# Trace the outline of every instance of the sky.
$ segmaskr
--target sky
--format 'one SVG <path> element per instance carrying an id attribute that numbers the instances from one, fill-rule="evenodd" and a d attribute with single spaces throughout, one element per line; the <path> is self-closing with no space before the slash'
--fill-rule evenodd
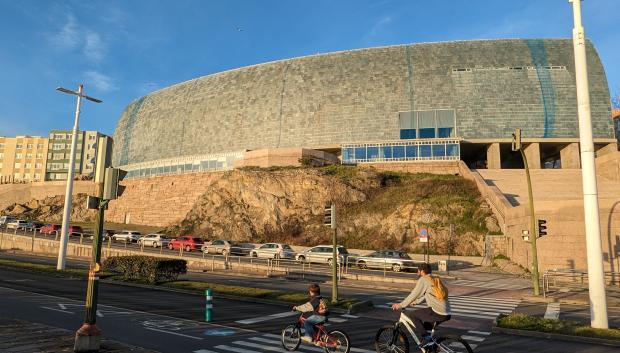
<path id="1" fill-rule="evenodd" d="M 123 109 L 132 101 L 149 93 L 176 83 L 235 68 L 277 60 L 328 52 L 369 47 L 439 41 L 508 38 L 572 38 L 572 4 L 565 0 L 300 0 L 98 0 L 84 1 L 0 0 L 0 136 L 31 135 L 47 135 L 51 129 L 72 129 L 76 97 L 55 91 L 59 85 L 74 90 L 83 82 L 85 94 L 104 100 L 100 105 L 86 101 L 82 106 L 80 130 L 96 130 L 111 135 Z M 618 21 L 620 0 L 587 0 L 582 3 L 583 19 L 586 34 L 593 42 L 603 62 L 612 95 L 620 94 L 620 31 Z"/>

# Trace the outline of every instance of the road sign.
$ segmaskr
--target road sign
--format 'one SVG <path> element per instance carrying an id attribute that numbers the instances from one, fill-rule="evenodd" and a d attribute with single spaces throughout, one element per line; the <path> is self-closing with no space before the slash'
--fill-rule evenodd
<path id="1" fill-rule="evenodd" d="M 419 229 L 419 241 L 423 243 L 427 243 L 428 241 L 429 236 L 428 233 L 428 229 L 425 227 L 423 227 Z"/>

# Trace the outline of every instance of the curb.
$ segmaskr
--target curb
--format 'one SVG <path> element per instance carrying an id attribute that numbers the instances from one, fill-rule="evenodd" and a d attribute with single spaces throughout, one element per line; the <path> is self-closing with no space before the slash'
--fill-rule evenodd
<path id="1" fill-rule="evenodd" d="M 497 333 L 518 336 L 538 338 L 571 342 L 587 343 L 594 344 L 617 347 L 620 347 L 620 340 L 614 340 L 590 337 L 586 336 L 576 336 L 554 333 L 516 329 L 504 328 L 497 326 L 497 320 L 494 320 L 491 330 L 492 333 Z"/>

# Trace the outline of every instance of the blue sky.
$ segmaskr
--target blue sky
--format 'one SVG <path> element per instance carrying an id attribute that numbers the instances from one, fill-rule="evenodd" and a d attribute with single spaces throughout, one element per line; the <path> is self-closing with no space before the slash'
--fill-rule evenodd
<path id="1" fill-rule="evenodd" d="M 87 103 L 83 104 L 80 128 L 112 134 L 117 120 L 125 106 L 133 100 L 155 90 L 180 82 L 225 70 L 279 59 L 347 49 L 435 41 L 504 38 L 570 38 L 572 34 L 572 9 L 567 0 L 382 0 L 314 0 L 310 1 L 234 0 L 135 0 L 129 1 L 107 0 L 79 1 L 0 0 L 0 137 L 21 134 L 46 135 L 51 128 L 72 128 L 75 98 L 53 90 L 59 85 L 74 89 L 83 81 L 86 94 L 102 99 L 102 104 Z M 620 39 L 618 25 L 620 0 L 589 0 L 583 2 L 584 27 L 597 48 L 605 66 L 612 95 L 620 93 Z"/>

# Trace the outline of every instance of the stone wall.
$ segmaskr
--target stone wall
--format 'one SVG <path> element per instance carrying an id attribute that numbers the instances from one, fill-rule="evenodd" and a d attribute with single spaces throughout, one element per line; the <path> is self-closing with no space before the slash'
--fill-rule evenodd
<path id="1" fill-rule="evenodd" d="M 24 203 L 33 199 L 42 200 L 49 196 L 64 195 L 66 191 L 66 181 L 48 181 L 44 182 L 17 184 L 4 184 L 0 185 L 0 209 L 3 209 L 15 203 Z M 75 181 L 73 187 L 73 196 L 81 193 L 93 195 L 96 194 L 95 183 L 91 181 Z"/>
<path id="2" fill-rule="evenodd" d="M 202 77 L 166 88 L 134 101 L 122 113 L 115 132 L 114 165 L 123 165 L 166 158 L 243 150 L 289 147 L 312 147 L 352 142 L 399 139 L 399 112 L 429 109 L 455 109 L 458 135 L 466 139 L 506 137 L 517 127 L 524 128 L 523 135 L 530 137 L 576 137 L 578 132 L 572 39 L 550 39 L 545 40 L 489 40 L 415 44 L 346 51 L 284 60 L 237 69 Z M 595 137 L 609 138 L 613 136 L 608 88 L 602 64 L 593 46 L 589 42 L 587 48 L 593 129 Z"/>
<path id="3" fill-rule="evenodd" d="M 396 162 L 374 163 L 362 163 L 358 165 L 361 167 L 372 167 L 380 170 L 400 172 L 413 173 L 449 174 L 455 175 L 460 173 L 458 165 L 459 161 L 429 161 L 427 162 Z"/>

